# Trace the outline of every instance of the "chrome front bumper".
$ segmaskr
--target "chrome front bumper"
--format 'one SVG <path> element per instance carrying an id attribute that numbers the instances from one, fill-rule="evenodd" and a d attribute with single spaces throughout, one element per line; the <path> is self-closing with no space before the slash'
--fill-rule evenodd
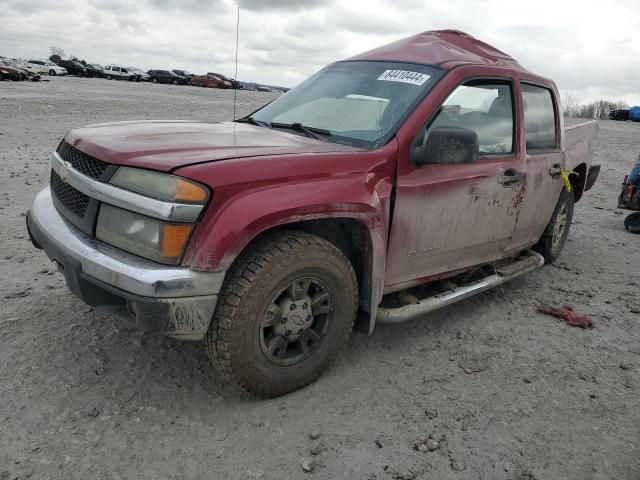
<path id="1" fill-rule="evenodd" d="M 210 273 L 194 271 L 188 268 L 165 266 L 122 251 L 96 240 L 85 234 L 65 220 L 55 208 L 52 200 L 50 188 L 46 188 L 37 195 L 27 216 L 27 228 L 34 245 L 44 250 L 52 261 L 56 262 L 63 272 L 70 289 L 86 303 L 106 310 L 145 329 L 186 339 L 199 339 L 206 333 L 217 302 L 217 297 L 225 277 L 225 272 Z"/>

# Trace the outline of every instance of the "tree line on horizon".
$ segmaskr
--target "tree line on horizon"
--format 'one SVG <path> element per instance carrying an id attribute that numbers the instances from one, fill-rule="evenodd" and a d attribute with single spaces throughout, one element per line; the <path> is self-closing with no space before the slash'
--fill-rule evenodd
<path id="1" fill-rule="evenodd" d="M 581 103 L 579 98 L 567 93 L 562 100 L 562 109 L 564 117 L 570 117 L 592 119 L 609 119 L 610 112 L 614 110 L 625 110 L 629 109 L 629 104 L 623 101 L 598 100 L 585 104 Z"/>

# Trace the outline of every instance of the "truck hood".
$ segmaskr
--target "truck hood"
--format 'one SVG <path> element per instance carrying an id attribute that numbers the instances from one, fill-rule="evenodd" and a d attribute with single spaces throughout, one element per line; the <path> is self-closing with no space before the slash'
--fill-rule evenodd
<path id="1" fill-rule="evenodd" d="M 319 140 L 279 130 L 233 122 L 209 123 L 190 121 L 130 121 L 90 125 L 70 131 L 65 138 L 67 142 L 83 152 L 107 163 L 126 165 L 168 172 L 184 166 L 233 158 L 290 154 L 300 154 L 359 151 L 357 148 Z"/>

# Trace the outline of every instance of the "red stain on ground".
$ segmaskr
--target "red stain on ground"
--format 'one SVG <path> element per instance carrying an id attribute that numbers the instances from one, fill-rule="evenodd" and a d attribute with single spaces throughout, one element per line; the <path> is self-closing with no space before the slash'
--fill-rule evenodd
<path id="1" fill-rule="evenodd" d="M 575 312 L 571 306 L 566 305 L 562 307 L 542 306 L 538 308 L 538 312 L 544 314 L 556 317 L 565 321 L 569 325 L 579 327 L 584 329 L 589 328 L 593 328 L 594 326 L 592 319 L 587 315 L 581 315 Z"/>

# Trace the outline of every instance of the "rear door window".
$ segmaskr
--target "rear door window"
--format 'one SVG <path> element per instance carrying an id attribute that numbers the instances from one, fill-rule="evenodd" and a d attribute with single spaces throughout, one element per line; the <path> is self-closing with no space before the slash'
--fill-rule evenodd
<path id="1" fill-rule="evenodd" d="M 556 116 L 552 92 L 549 89 L 528 84 L 521 84 L 524 111 L 524 115 L 526 146 L 527 152 L 545 151 L 558 149 L 556 122 Z"/>

